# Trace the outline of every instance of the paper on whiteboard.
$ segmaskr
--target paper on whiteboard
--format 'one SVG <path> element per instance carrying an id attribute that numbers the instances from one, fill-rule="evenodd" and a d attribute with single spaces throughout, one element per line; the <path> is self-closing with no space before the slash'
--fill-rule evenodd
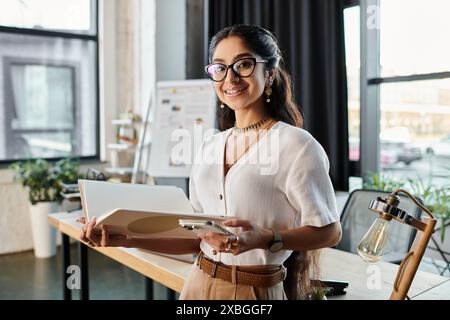
<path id="1" fill-rule="evenodd" d="M 148 175 L 156 177 L 189 177 L 193 159 L 204 136 L 212 133 L 215 126 L 216 102 L 215 94 L 210 80 L 187 80 L 177 82 L 171 81 L 158 83 L 156 95 L 155 124 L 152 133 L 152 145 Z"/>

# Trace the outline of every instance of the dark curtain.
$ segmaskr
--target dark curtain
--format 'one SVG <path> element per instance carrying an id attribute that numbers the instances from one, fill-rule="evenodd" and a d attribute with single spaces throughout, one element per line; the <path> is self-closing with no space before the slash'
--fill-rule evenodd
<path id="1" fill-rule="evenodd" d="M 305 127 L 323 146 L 330 160 L 330 175 L 336 190 L 348 190 L 349 167 L 348 150 L 347 82 L 346 75 L 343 11 L 344 7 L 348 4 L 348 0 L 206 0 L 208 23 L 205 24 L 208 29 L 209 39 L 222 28 L 240 23 L 255 24 L 270 30 L 277 38 L 284 56 L 285 64 L 292 77 L 295 97 L 297 102 L 300 106 L 305 122 Z"/>

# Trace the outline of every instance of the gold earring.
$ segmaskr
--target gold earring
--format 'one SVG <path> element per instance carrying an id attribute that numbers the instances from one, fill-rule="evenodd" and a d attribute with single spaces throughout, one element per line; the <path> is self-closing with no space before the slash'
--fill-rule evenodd
<path id="1" fill-rule="evenodd" d="M 267 86 L 265 90 L 265 93 L 267 97 L 266 102 L 269 103 L 270 103 L 271 99 L 270 101 L 270 96 L 272 93 L 272 88 L 269 86 Z"/>

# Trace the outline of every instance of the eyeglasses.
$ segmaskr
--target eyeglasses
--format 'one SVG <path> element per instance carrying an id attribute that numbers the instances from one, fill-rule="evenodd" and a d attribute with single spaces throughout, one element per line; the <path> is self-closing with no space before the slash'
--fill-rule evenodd
<path id="1" fill-rule="evenodd" d="M 267 60 L 259 60 L 254 57 L 246 57 L 248 58 L 243 58 L 236 61 L 233 64 L 227 65 L 220 63 L 213 63 L 206 66 L 205 70 L 208 74 L 211 80 L 218 82 L 223 81 L 226 77 L 229 69 L 231 68 L 236 76 L 243 78 L 250 77 L 253 73 L 255 69 L 256 63 L 267 63 Z"/>

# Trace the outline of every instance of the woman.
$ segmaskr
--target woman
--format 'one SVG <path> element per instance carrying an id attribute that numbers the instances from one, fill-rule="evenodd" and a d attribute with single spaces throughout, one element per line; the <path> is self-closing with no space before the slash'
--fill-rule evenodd
<path id="1" fill-rule="evenodd" d="M 210 42 L 210 63 L 205 69 L 214 83 L 214 89 L 220 101 L 220 126 L 223 131 L 207 140 L 202 145 L 192 169 L 190 183 L 190 200 L 195 211 L 235 217 L 222 223 L 237 235 L 231 236 L 210 232 L 201 235 L 199 239 L 188 241 L 184 239 L 143 239 L 109 235 L 104 227 L 100 232 L 95 232 L 95 219 L 87 224 L 80 235 L 81 239 L 95 246 L 114 246 L 137 247 L 165 253 L 178 254 L 201 252 L 183 289 L 179 299 L 267 299 L 306 298 L 310 292 L 310 272 L 317 264 L 315 249 L 332 246 L 340 241 L 341 231 L 332 185 L 328 176 L 329 164 L 324 150 L 312 136 L 301 128 L 303 123 L 299 109 L 293 101 L 290 78 L 283 68 L 281 54 L 276 40 L 270 32 L 257 26 L 239 25 L 221 30 Z M 283 264 L 287 266 L 287 278 Z"/>

